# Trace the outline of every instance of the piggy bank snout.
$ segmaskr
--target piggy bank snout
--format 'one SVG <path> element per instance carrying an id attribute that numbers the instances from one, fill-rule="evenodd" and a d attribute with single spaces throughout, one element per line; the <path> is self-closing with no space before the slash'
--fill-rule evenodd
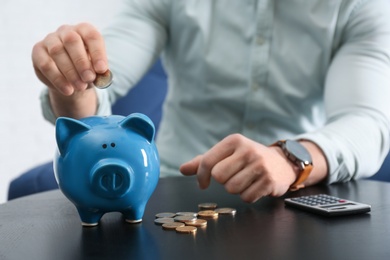
<path id="1" fill-rule="evenodd" d="M 91 175 L 92 176 L 91 180 L 92 190 L 100 197 L 111 199 L 115 199 L 119 198 L 123 196 L 129 191 L 131 182 L 131 174 L 132 170 L 129 165 L 119 160 L 104 160 L 99 162 L 92 168 Z"/>

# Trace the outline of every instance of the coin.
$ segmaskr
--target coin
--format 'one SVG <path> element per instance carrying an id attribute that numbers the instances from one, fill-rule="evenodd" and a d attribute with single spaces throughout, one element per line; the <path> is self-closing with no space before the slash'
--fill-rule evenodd
<path id="1" fill-rule="evenodd" d="M 95 80 L 94 79 L 93 84 L 96 88 L 103 89 L 109 87 L 112 83 L 113 79 L 113 75 L 110 70 L 108 70 L 102 74 L 97 74 Z"/>
<path id="2" fill-rule="evenodd" d="M 199 217 L 204 218 L 216 218 L 218 217 L 218 213 L 213 210 L 202 210 L 204 211 L 199 211 L 198 214 Z"/>
<path id="3" fill-rule="evenodd" d="M 212 210 L 217 208 L 217 203 L 209 202 L 205 203 L 202 203 L 198 204 L 198 208 L 201 210 Z"/>
<path id="4" fill-rule="evenodd" d="M 180 222 L 173 222 L 171 223 L 166 223 L 162 224 L 162 228 L 165 230 L 176 230 L 177 227 L 181 227 L 185 226 L 185 224 Z"/>
<path id="5" fill-rule="evenodd" d="M 195 212 L 177 212 L 176 215 L 179 216 L 190 216 L 197 217 L 197 213 Z"/>
<path id="6" fill-rule="evenodd" d="M 176 215 L 175 213 L 167 212 L 162 212 L 164 213 L 159 213 L 154 216 L 157 218 L 172 218 L 176 216 Z"/>
<path id="7" fill-rule="evenodd" d="M 199 227 L 203 227 L 207 226 L 207 220 L 201 219 L 196 219 L 195 221 L 189 222 L 185 222 L 186 225 L 191 226 Z"/>
<path id="8" fill-rule="evenodd" d="M 174 219 L 172 218 L 156 218 L 154 221 L 155 224 L 160 225 L 161 225 L 165 223 L 170 223 L 174 222 Z"/>
<path id="9" fill-rule="evenodd" d="M 235 215 L 236 213 L 236 209 L 232 208 L 217 208 L 219 209 L 215 209 L 215 210 L 218 214 L 231 215 Z"/>
<path id="10" fill-rule="evenodd" d="M 175 220 L 173 221 L 180 222 L 184 222 L 182 223 L 188 222 L 192 222 L 196 220 L 197 218 L 193 216 L 187 215 L 187 216 L 185 215 L 183 216 L 177 216 L 173 218 Z"/>
<path id="11" fill-rule="evenodd" d="M 178 227 L 176 228 L 176 232 L 181 233 L 188 233 L 186 234 L 195 233 L 197 230 L 197 228 L 193 226 L 181 226 L 183 227 Z"/>

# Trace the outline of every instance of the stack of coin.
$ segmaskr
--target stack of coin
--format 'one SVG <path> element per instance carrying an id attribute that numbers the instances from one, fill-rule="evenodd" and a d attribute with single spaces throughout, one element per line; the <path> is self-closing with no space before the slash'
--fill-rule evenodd
<path id="1" fill-rule="evenodd" d="M 156 219 L 154 221 L 156 225 L 161 225 L 164 230 L 174 230 L 179 233 L 194 234 L 197 230 L 197 228 L 203 228 L 207 226 L 207 219 L 216 219 L 220 215 L 235 215 L 236 211 L 234 208 L 217 208 L 217 204 L 210 202 L 198 204 L 199 212 L 178 212 L 174 213 L 170 212 L 165 212 L 159 213 L 155 215 Z"/>
<path id="2" fill-rule="evenodd" d="M 199 214 L 199 217 L 207 219 L 213 219 L 218 218 L 218 213 L 216 211 L 212 210 L 201 210 L 203 211 L 199 211 L 198 216 Z"/>

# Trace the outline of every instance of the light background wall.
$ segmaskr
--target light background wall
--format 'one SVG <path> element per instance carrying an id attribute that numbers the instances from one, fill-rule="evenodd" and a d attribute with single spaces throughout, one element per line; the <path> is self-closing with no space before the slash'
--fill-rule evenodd
<path id="1" fill-rule="evenodd" d="M 9 184 L 11 180 L 27 170 L 39 164 L 52 160 L 55 149 L 54 127 L 43 119 L 40 108 L 39 94 L 43 86 L 34 74 L 31 59 L 31 51 L 34 44 L 45 37 L 48 33 L 53 31 L 63 24 L 73 24 L 81 22 L 89 22 L 93 24 L 99 29 L 103 29 L 118 9 L 120 0 L 4 0 L 0 0 L 0 7 L 0 203 L 6 202 Z"/>

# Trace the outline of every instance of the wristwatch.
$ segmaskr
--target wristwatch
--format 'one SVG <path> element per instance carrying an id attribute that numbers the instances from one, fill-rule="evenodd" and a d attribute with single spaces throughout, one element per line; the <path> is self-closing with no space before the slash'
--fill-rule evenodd
<path id="1" fill-rule="evenodd" d="M 275 143 L 271 146 L 279 146 L 283 151 L 286 157 L 294 164 L 299 168 L 300 172 L 297 178 L 294 183 L 290 187 L 290 191 L 295 191 L 305 187 L 304 186 L 303 182 L 307 179 L 311 172 L 313 168 L 312 159 L 310 154 L 306 148 L 301 144 L 297 141 L 291 140 L 280 140 Z"/>

